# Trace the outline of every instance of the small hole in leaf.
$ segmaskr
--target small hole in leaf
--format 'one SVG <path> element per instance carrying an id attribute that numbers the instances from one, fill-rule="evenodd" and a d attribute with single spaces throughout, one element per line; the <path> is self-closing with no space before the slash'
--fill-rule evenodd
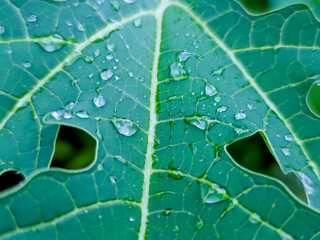
<path id="1" fill-rule="evenodd" d="M 0 191 L 3 191 L 18 185 L 25 180 L 24 176 L 20 173 L 16 171 L 12 170 L 5 172 L 0 176 Z"/>
<path id="2" fill-rule="evenodd" d="M 263 138 L 261 134 L 263 134 L 259 132 L 251 136 L 240 140 L 235 142 L 227 147 L 228 151 L 234 160 L 240 165 L 254 172 L 257 172 L 277 179 L 284 183 L 297 197 L 306 202 L 306 198 L 304 190 L 302 185 L 299 179 L 293 173 L 285 174 L 283 173 L 274 157 L 270 151 Z"/>
<path id="3" fill-rule="evenodd" d="M 96 141 L 89 134 L 82 130 L 76 128 L 65 126 L 61 126 L 57 138 L 55 147 L 55 151 L 52 162 L 50 167 L 55 167 L 67 169 L 80 169 L 84 168 L 88 166 L 93 162 L 95 155 Z"/>

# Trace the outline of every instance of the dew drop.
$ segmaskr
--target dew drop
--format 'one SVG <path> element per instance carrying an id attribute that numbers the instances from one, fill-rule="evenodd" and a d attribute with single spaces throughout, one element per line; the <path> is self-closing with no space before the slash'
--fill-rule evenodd
<path id="1" fill-rule="evenodd" d="M 4 34 L 5 32 L 5 27 L 0 25 L 0 35 Z"/>
<path id="2" fill-rule="evenodd" d="M 51 116 L 55 118 L 57 120 L 61 120 L 63 114 L 62 111 L 52 111 L 51 114 Z"/>
<path id="3" fill-rule="evenodd" d="M 212 204 L 221 202 L 222 201 L 228 200 L 228 197 L 225 189 L 217 186 L 211 187 L 207 186 L 209 185 L 202 184 L 201 187 L 201 196 L 204 202 L 208 204 Z"/>
<path id="4" fill-rule="evenodd" d="M 244 119 L 246 118 L 246 114 L 242 112 L 238 112 L 235 116 L 235 120 L 239 120 Z"/>
<path id="5" fill-rule="evenodd" d="M 100 131 L 98 130 L 97 129 L 96 134 L 99 140 L 103 140 L 103 137 Z"/>
<path id="6" fill-rule="evenodd" d="M 139 129 L 137 125 L 132 121 L 128 119 L 113 119 L 112 122 L 113 126 L 115 127 L 119 134 L 126 136 L 131 136 L 135 134 Z"/>
<path id="7" fill-rule="evenodd" d="M 283 148 L 281 148 L 282 153 L 286 156 L 290 156 L 290 152 L 289 148 L 285 147 Z"/>
<path id="8" fill-rule="evenodd" d="M 65 106 L 65 110 L 70 111 L 68 110 L 72 110 L 75 106 L 76 104 L 74 102 L 70 102 Z"/>
<path id="9" fill-rule="evenodd" d="M 108 42 L 107 44 L 107 48 L 110 52 L 114 52 L 115 50 L 114 44 Z"/>
<path id="10" fill-rule="evenodd" d="M 188 75 L 183 67 L 181 63 L 178 63 L 176 62 L 170 65 L 170 71 L 171 77 L 175 80 L 182 80 L 187 78 L 188 76 Z"/>
<path id="11" fill-rule="evenodd" d="M 82 24 L 78 24 L 77 28 L 78 28 L 79 31 L 84 32 L 85 30 L 83 25 Z"/>
<path id="12" fill-rule="evenodd" d="M 200 118 L 196 118 L 188 120 L 188 123 L 193 125 L 200 129 L 201 130 L 205 130 L 207 127 L 207 121 Z"/>
<path id="13" fill-rule="evenodd" d="M 103 166 L 100 164 L 98 164 L 97 169 L 98 171 L 102 171 L 103 170 Z"/>
<path id="14" fill-rule="evenodd" d="M 320 80 L 318 80 L 311 85 L 306 96 L 306 102 L 308 107 L 312 113 L 316 116 L 320 118 Z"/>
<path id="15" fill-rule="evenodd" d="M 64 46 L 65 46 L 65 44 L 61 42 L 60 38 L 59 41 L 51 40 L 46 40 L 37 42 L 37 44 L 38 44 L 47 52 L 51 52 L 49 53 L 56 51 L 60 49 Z"/>
<path id="16" fill-rule="evenodd" d="M 177 58 L 179 61 L 180 62 L 184 62 L 188 60 L 188 59 L 194 55 L 194 53 L 190 53 L 186 51 L 185 51 L 178 53 Z"/>
<path id="17" fill-rule="evenodd" d="M 306 194 L 310 196 L 310 195 L 314 194 L 315 190 L 315 185 L 311 179 L 306 175 L 302 172 L 297 172 L 303 185 L 306 192 Z"/>
<path id="18" fill-rule="evenodd" d="M 135 19 L 133 23 L 134 25 L 135 26 L 139 28 L 139 26 L 140 28 L 142 24 L 142 20 L 139 18 L 137 19 Z"/>
<path id="19" fill-rule="evenodd" d="M 94 97 L 93 102 L 95 106 L 101 108 L 99 107 L 103 107 L 106 103 L 106 102 L 102 95 L 98 95 L 97 97 Z"/>
<path id="20" fill-rule="evenodd" d="M 28 23 L 29 22 L 36 22 L 37 20 L 37 16 L 33 14 L 31 15 L 27 18 Z"/>
<path id="21" fill-rule="evenodd" d="M 136 2 L 136 0 L 123 0 L 127 3 L 132 4 Z"/>
<path id="22" fill-rule="evenodd" d="M 63 117 L 66 119 L 71 119 L 73 115 L 72 115 L 71 111 L 63 111 Z"/>
<path id="23" fill-rule="evenodd" d="M 129 219 L 131 222 L 135 221 L 135 218 L 134 217 L 130 217 Z"/>
<path id="24" fill-rule="evenodd" d="M 218 108 L 217 111 L 218 113 L 225 112 L 228 108 L 226 106 L 222 106 Z"/>
<path id="25" fill-rule="evenodd" d="M 82 119 L 89 118 L 89 116 L 87 112 L 85 111 L 80 111 L 76 113 L 76 117 L 77 116 L 80 118 L 84 118 Z"/>
<path id="26" fill-rule="evenodd" d="M 108 80 L 113 76 L 113 72 L 109 69 L 106 69 L 102 71 L 100 75 L 102 80 Z"/>
<path id="27" fill-rule="evenodd" d="M 22 64 L 23 66 L 23 67 L 27 68 L 31 67 L 31 63 L 30 62 L 26 62 Z"/>
<path id="28" fill-rule="evenodd" d="M 205 88 L 205 91 L 206 95 L 211 96 L 213 96 L 217 94 L 217 90 L 216 89 L 213 85 L 207 84 Z"/>
<path id="29" fill-rule="evenodd" d="M 116 0 L 111 0 L 110 3 L 112 7 L 115 11 L 119 11 L 120 7 L 119 2 Z"/>
<path id="30" fill-rule="evenodd" d="M 112 54 L 108 54 L 106 57 L 107 60 L 112 60 L 114 58 Z"/>
<path id="31" fill-rule="evenodd" d="M 111 174 L 109 178 L 110 180 L 113 184 L 116 184 L 117 180 L 116 176 L 112 175 Z"/>
<path id="32" fill-rule="evenodd" d="M 285 140 L 289 141 L 290 142 L 294 140 L 293 136 L 291 135 L 285 135 Z"/>
<path id="33" fill-rule="evenodd" d="M 129 77 L 131 77 L 131 78 L 135 76 L 133 72 L 128 72 Z"/>

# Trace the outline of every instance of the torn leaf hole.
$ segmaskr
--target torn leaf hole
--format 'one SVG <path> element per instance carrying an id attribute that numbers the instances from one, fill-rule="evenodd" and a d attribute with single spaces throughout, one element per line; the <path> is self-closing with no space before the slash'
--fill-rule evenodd
<path id="1" fill-rule="evenodd" d="M 79 129 L 67 126 L 61 125 L 56 142 L 55 148 L 55 152 L 50 167 L 54 167 L 66 169 L 80 169 L 84 168 L 88 166 L 94 161 L 95 155 L 96 142 L 93 137 L 84 131 Z"/>
<path id="2" fill-rule="evenodd" d="M 300 199 L 306 203 L 306 198 L 302 183 L 300 181 L 294 173 L 284 174 L 274 157 L 270 151 L 260 132 L 258 132 L 251 136 L 237 141 L 228 146 L 227 150 L 235 161 L 241 166 L 254 172 L 257 172 L 277 179 L 283 183 Z"/>
<path id="3" fill-rule="evenodd" d="M 22 173 L 19 172 L 14 170 L 10 170 L 5 172 L 0 175 L 0 192 L 11 188 L 17 186 L 25 180 L 25 178 Z"/>

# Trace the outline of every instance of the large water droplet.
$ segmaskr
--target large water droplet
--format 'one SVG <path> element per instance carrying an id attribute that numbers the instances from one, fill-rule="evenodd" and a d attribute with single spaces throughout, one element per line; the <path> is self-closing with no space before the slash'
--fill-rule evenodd
<path id="1" fill-rule="evenodd" d="M 205 130 L 207 127 L 207 121 L 203 119 L 199 118 L 192 118 L 194 119 L 190 119 L 189 118 L 188 123 L 193 125 L 202 130 Z"/>
<path id="2" fill-rule="evenodd" d="M 213 95 L 217 94 L 217 90 L 216 89 L 213 85 L 207 84 L 205 88 L 205 91 L 206 95 L 211 96 L 215 96 Z"/>
<path id="3" fill-rule="evenodd" d="M 228 196 L 225 189 L 217 186 L 209 187 L 208 185 L 204 184 L 203 184 L 201 186 L 201 196 L 204 202 L 208 204 L 212 204 L 227 200 L 228 200 Z"/>
<path id="4" fill-rule="evenodd" d="M 171 64 L 170 67 L 170 71 L 171 77 L 175 80 L 182 80 L 188 77 L 188 75 L 183 67 L 184 66 L 180 63 L 174 62 L 176 63 Z"/>
<path id="5" fill-rule="evenodd" d="M 68 110 L 72 110 L 75 106 L 76 104 L 74 102 L 70 102 L 65 106 L 65 110 L 70 111 Z"/>
<path id="6" fill-rule="evenodd" d="M 118 133 L 125 136 L 131 136 L 135 134 L 139 129 L 137 125 L 132 121 L 128 119 L 113 119 L 112 122 L 113 126 L 117 129 Z"/>
<path id="7" fill-rule="evenodd" d="M 89 118 L 89 116 L 87 112 L 85 111 L 80 111 L 76 113 L 76 117 L 77 116 L 80 118 L 84 118 L 82 119 Z"/>
<path id="8" fill-rule="evenodd" d="M 238 112 L 237 114 L 236 112 L 235 119 L 235 120 L 239 120 L 244 119 L 246 118 L 246 114 L 243 112 Z"/>
<path id="9" fill-rule="evenodd" d="M 28 23 L 29 22 L 36 22 L 37 20 L 37 16 L 33 14 L 31 15 L 27 18 Z"/>
<path id="10" fill-rule="evenodd" d="M 319 80 L 312 84 L 306 96 L 306 102 L 310 110 L 315 116 L 320 117 L 320 80 Z"/>
<path id="11" fill-rule="evenodd" d="M 113 76 L 113 72 L 109 69 L 106 69 L 102 71 L 100 75 L 103 81 L 104 80 L 108 80 Z"/>
<path id="12" fill-rule="evenodd" d="M 47 52 L 51 52 L 49 53 L 56 51 L 60 49 L 64 46 L 65 46 L 65 43 L 61 42 L 61 39 L 54 38 L 51 40 L 46 40 L 37 42 L 37 44 L 38 44 Z M 57 40 L 54 40 L 55 39 Z"/>
<path id="13" fill-rule="evenodd" d="M 95 106 L 101 108 L 99 107 L 103 107 L 106 103 L 106 102 L 102 95 L 98 95 L 97 97 L 94 97 L 93 102 Z"/>
<path id="14" fill-rule="evenodd" d="M 61 120 L 61 119 L 63 115 L 62 111 L 58 111 L 60 110 L 56 111 L 52 111 L 51 113 L 51 116 L 55 118 L 57 120 Z"/>

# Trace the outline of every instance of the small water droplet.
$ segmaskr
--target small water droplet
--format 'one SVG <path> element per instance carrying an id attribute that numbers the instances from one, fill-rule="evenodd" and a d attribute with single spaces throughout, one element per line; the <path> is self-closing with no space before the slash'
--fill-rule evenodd
<path id="1" fill-rule="evenodd" d="M 135 76 L 133 72 L 128 72 L 129 77 L 131 77 L 131 78 Z"/>
<path id="2" fill-rule="evenodd" d="M 132 4 L 136 2 L 136 0 L 123 0 L 127 3 Z"/>
<path id="3" fill-rule="evenodd" d="M 102 171 L 103 170 L 103 166 L 100 164 L 98 164 L 97 169 L 98 171 Z"/>
<path id="4" fill-rule="evenodd" d="M 100 50 L 98 49 L 97 50 L 96 49 L 94 53 L 95 57 L 101 56 L 100 55 Z"/>
<path id="5" fill-rule="evenodd" d="M 285 147 L 283 148 L 281 148 L 281 150 L 285 156 L 290 156 L 290 152 L 289 148 Z"/>
<path id="6" fill-rule="evenodd" d="M 320 80 L 318 80 L 311 85 L 306 96 L 306 102 L 308 107 L 312 113 L 316 116 L 320 118 Z"/>
<path id="7" fill-rule="evenodd" d="M 294 140 L 293 136 L 291 135 L 285 135 L 285 140 L 289 141 L 290 142 Z"/>
<path id="8" fill-rule="evenodd" d="M 58 111 L 60 110 L 56 111 L 52 111 L 51 113 L 51 116 L 55 118 L 57 120 L 61 120 L 61 119 L 63 115 L 62 111 Z"/>
<path id="9" fill-rule="evenodd" d="M 162 215 L 167 216 L 169 216 L 171 213 L 172 208 L 171 210 L 171 208 L 167 208 L 166 210 L 162 212 Z"/>
<path id="10" fill-rule="evenodd" d="M 184 62 L 188 60 L 188 59 L 194 55 L 194 53 L 190 53 L 186 51 L 185 51 L 178 53 L 177 58 L 177 60 L 180 62 Z"/>
<path id="11" fill-rule="evenodd" d="M 112 54 L 108 54 L 106 57 L 107 60 L 112 60 L 114 58 Z"/>
<path id="12" fill-rule="evenodd" d="M 218 108 L 217 111 L 218 113 L 225 112 L 228 108 L 226 106 L 222 106 Z"/>
<path id="13" fill-rule="evenodd" d="M 115 50 L 114 44 L 107 42 L 107 48 L 110 52 L 114 52 Z"/>
<path id="14" fill-rule="evenodd" d="M 116 184 L 117 180 L 116 176 L 112 175 L 109 176 L 110 181 L 114 184 Z"/>
<path id="15" fill-rule="evenodd" d="M 217 90 L 216 89 L 213 85 L 207 84 L 205 88 L 205 91 L 206 95 L 211 96 L 213 96 L 217 94 Z"/>
<path id="16" fill-rule="evenodd" d="M 31 67 L 31 63 L 30 62 L 26 62 L 22 64 L 23 66 L 23 67 L 27 68 Z"/>
<path id="17" fill-rule="evenodd" d="M 83 25 L 82 24 L 78 24 L 77 28 L 78 28 L 79 31 L 84 32 L 85 30 Z"/>
<path id="18" fill-rule="evenodd" d="M 137 125 L 132 121 L 128 119 L 114 119 L 111 121 L 113 125 L 117 130 L 119 134 L 126 136 L 131 136 L 135 134 L 139 129 Z"/>
<path id="19" fill-rule="evenodd" d="M 142 21 L 139 17 L 138 19 L 135 19 L 133 23 L 134 23 L 134 26 L 139 27 L 137 28 L 141 27 L 142 23 Z"/>
<path id="20" fill-rule="evenodd" d="M 37 20 L 37 16 L 33 14 L 31 15 L 27 18 L 28 23 L 29 22 L 36 22 Z"/>
<path id="21" fill-rule="evenodd" d="M 188 75 L 184 69 L 181 63 L 178 63 L 176 62 L 170 65 L 170 71 L 171 77 L 175 80 L 182 80 L 187 78 L 188 76 Z"/>
<path id="22" fill-rule="evenodd" d="M 135 221 L 135 218 L 134 217 L 130 217 L 129 219 L 131 222 Z"/>
<path id="23" fill-rule="evenodd" d="M 64 46 L 65 46 L 65 43 L 62 43 L 60 39 L 56 39 L 58 40 L 46 40 L 37 42 L 37 44 L 38 44 L 47 52 L 51 52 L 49 53 L 56 51 L 60 49 Z"/>
<path id="24" fill-rule="evenodd" d="M 0 25 L 0 35 L 4 34 L 5 32 L 5 27 Z"/>
<path id="25" fill-rule="evenodd" d="M 103 107 L 106 103 L 106 102 L 102 95 L 98 95 L 97 97 L 94 97 L 93 102 L 95 106 L 101 108 L 99 107 Z"/>
<path id="26" fill-rule="evenodd" d="M 261 222 L 261 219 L 259 215 L 255 213 L 254 213 L 250 215 L 249 222 L 252 224 L 257 224 Z"/>
<path id="27" fill-rule="evenodd" d="M 221 67 L 219 67 L 218 70 L 213 71 L 212 70 L 211 75 L 215 75 L 222 76 L 224 72 L 225 69 Z"/>
<path id="28" fill-rule="evenodd" d="M 102 80 L 108 80 L 113 76 L 113 72 L 109 69 L 106 69 L 102 71 L 100 75 Z"/>
<path id="29" fill-rule="evenodd" d="M 63 117 L 66 119 L 71 119 L 73 116 L 71 112 L 72 111 L 63 111 Z"/>
<path id="30" fill-rule="evenodd" d="M 103 137 L 99 129 L 98 131 L 97 129 L 96 134 L 99 140 L 103 140 Z"/>
<path id="31" fill-rule="evenodd" d="M 247 106 L 249 110 L 253 110 L 254 107 L 252 106 L 254 105 L 248 104 L 247 105 Z"/>
<path id="32" fill-rule="evenodd" d="M 85 111 L 80 111 L 76 113 L 76 117 L 77 116 L 80 118 L 84 118 L 82 119 L 89 118 L 89 116 L 87 112 Z"/>
<path id="33" fill-rule="evenodd" d="M 204 223 L 202 219 L 199 219 L 196 224 L 196 226 L 195 230 L 198 231 L 202 229 L 204 225 Z"/>

